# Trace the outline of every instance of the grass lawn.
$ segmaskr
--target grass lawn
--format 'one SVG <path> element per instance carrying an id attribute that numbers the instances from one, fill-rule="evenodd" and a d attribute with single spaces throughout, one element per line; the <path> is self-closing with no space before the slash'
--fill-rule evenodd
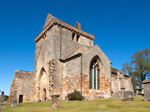
<path id="1" fill-rule="evenodd" d="M 135 97 L 135 101 L 130 101 L 124 102 L 120 100 L 122 99 L 101 99 L 93 100 L 88 102 L 76 101 L 71 101 L 67 102 L 61 101 L 62 105 L 62 107 L 57 109 L 52 109 L 48 107 L 53 103 L 51 101 L 41 102 L 37 102 L 20 103 L 19 106 L 15 107 L 11 107 L 10 105 L 3 105 L 2 107 L 6 107 L 7 106 L 7 108 L 2 108 L 1 111 L 2 112 L 53 112 L 51 111 L 58 112 L 105 112 L 103 111 L 108 112 L 150 112 L 150 102 L 144 102 L 144 97 Z"/>

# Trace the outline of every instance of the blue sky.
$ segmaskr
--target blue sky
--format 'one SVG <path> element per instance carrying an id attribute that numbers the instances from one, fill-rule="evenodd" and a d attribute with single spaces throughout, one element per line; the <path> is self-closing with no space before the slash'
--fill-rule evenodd
<path id="1" fill-rule="evenodd" d="M 83 30 L 95 35 L 95 39 L 94 44 L 98 44 L 100 47 L 112 62 L 112 66 L 121 69 L 121 65 L 125 62 L 130 62 L 131 56 L 138 50 L 142 50 L 150 46 L 150 0 L 0 0 L 0 72 L 0 90 L 3 90 L 8 95 L 10 91 L 10 86 L 12 82 L 13 76 L 15 70 L 23 70 L 30 71 L 34 70 L 34 56 L 35 46 L 34 39 L 41 31 L 43 27 L 47 14 L 49 13 L 58 18 L 70 24 L 74 25 L 77 20 L 81 23 L 81 27 Z"/>

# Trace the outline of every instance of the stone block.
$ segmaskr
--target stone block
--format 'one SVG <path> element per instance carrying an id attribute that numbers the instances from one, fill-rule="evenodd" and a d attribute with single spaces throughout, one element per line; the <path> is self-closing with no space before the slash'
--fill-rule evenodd
<path id="1" fill-rule="evenodd" d="M 134 98 L 134 93 L 131 91 L 119 91 L 115 93 L 112 97 L 113 98 L 119 99 L 123 99 Z"/>
<path id="2" fill-rule="evenodd" d="M 14 106 L 18 106 L 17 99 L 17 90 L 14 90 L 14 94 L 13 99 L 11 106 L 13 107 Z"/>
<path id="3" fill-rule="evenodd" d="M 125 91 L 124 94 L 124 99 L 133 98 L 134 98 L 134 92 L 130 91 Z"/>
<path id="4" fill-rule="evenodd" d="M 122 91 L 118 91 L 120 92 L 116 92 L 112 97 L 113 98 L 119 99 L 123 99 L 124 97 L 124 92 Z"/>
<path id="5" fill-rule="evenodd" d="M 61 102 L 59 98 L 60 95 L 51 95 L 53 105 L 55 102 L 59 108 L 60 106 L 61 108 Z"/>
<path id="6" fill-rule="evenodd" d="M 150 79 L 146 80 L 145 80 L 141 83 L 144 84 L 144 101 L 150 101 Z"/>
<path id="7" fill-rule="evenodd" d="M 1 105 L 4 104 L 4 91 L 2 91 L 1 94 Z"/>

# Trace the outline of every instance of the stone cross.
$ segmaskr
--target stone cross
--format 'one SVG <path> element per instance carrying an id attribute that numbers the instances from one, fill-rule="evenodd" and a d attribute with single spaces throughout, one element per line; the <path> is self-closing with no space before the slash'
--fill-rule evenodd
<path id="1" fill-rule="evenodd" d="M 11 106 L 13 107 L 14 106 L 18 106 L 17 101 L 17 90 L 15 88 L 14 92 L 13 99 Z"/>

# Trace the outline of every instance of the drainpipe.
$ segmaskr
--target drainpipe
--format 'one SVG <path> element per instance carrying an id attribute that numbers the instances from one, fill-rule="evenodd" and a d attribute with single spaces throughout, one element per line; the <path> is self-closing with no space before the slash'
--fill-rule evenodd
<path id="1" fill-rule="evenodd" d="M 61 48 L 62 50 L 61 46 L 62 48 L 62 44 L 61 31 L 61 24 L 60 26 L 60 60 L 61 58 Z"/>
<path id="2" fill-rule="evenodd" d="M 82 94 L 82 53 L 81 55 L 81 96 Z"/>

